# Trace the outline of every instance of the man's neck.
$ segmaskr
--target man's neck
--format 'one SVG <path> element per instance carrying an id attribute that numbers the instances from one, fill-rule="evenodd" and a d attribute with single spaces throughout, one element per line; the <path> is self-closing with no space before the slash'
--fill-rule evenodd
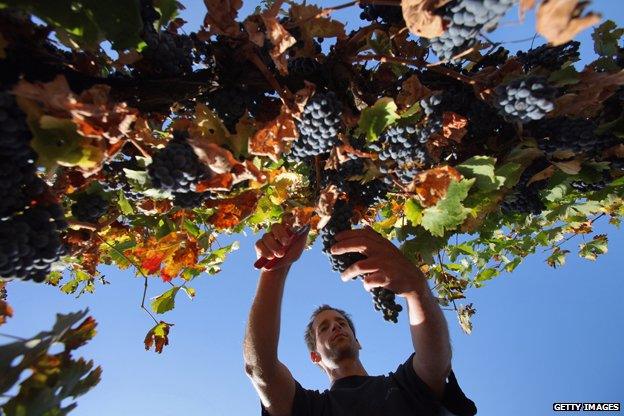
<path id="1" fill-rule="evenodd" d="M 331 368 L 326 368 L 326 372 L 329 378 L 331 386 L 336 380 L 346 377 L 356 375 L 361 376 L 368 376 L 368 374 L 358 358 L 348 358 L 341 361 L 337 362 L 335 367 Z"/>

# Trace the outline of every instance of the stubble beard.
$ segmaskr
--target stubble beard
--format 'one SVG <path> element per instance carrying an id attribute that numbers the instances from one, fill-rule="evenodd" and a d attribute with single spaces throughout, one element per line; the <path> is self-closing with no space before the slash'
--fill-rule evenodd
<path id="1" fill-rule="evenodd" d="M 357 349 L 353 342 L 338 343 L 333 348 L 328 351 L 328 358 L 334 362 L 338 362 L 344 360 L 344 359 L 355 358 L 357 357 Z"/>

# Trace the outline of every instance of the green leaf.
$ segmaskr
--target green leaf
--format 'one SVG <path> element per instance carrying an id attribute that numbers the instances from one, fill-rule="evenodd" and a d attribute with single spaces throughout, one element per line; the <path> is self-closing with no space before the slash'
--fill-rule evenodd
<path id="1" fill-rule="evenodd" d="M 59 39 L 68 46 L 72 47 L 79 46 L 92 51 L 96 51 L 103 40 L 109 40 L 116 51 L 134 48 L 141 42 L 140 34 L 142 23 L 139 12 L 139 0 L 111 0 L 107 1 L 93 0 L 57 0 L 53 1 L 39 0 L 4 0 L 1 4 L 23 9 L 35 15 L 56 29 Z"/>
<path id="2" fill-rule="evenodd" d="M 359 120 L 358 129 L 359 133 L 364 134 L 368 142 L 375 141 L 384 130 L 388 126 L 395 122 L 400 117 L 397 113 L 397 107 L 392 98 L 384 97 L 378 100 L 374 105 L 363 110 Z"/>
<path id="3" fill-rule="evenodd" d="M 491 279 L 496 276 L 500 274 L 500 273 L 497 269 L 491 268 L 486 268 L 477 274 L 474 279 L 475 283 L 479 284 L 479 287 L 482 282 L 483 282 Z"/>
<path id="4" fill-rule="evenodd" d="M 183 223 L 184 230 L 185 229 L 188 233 L 188 234 L 196 238 L 201 234 L 201 231 L 197 225 L 191 221 L 187 219 L 185 219 Z"/>
<path id="5" fill-rule="evenodd" d="M 559 266 L 563 266 L 565 263 L 566 256 L 571 251 L 567 250 L 563 250 L 559 247 L 556 247 L 546 261 L 549 266 L 555 268 Z"/>
<path id="6" fill-rule="evenodd" d="M 624 29 L 617 27 L 616 23 L 610 20 L 607 20 L 593 31 L 592 36 L 594 43 L 594 49 L 597 54 L 601 56 L 612 56 L 618 54 L 619 42 L 620 38 L 624 35 Z"/>
<path id="7" fill-rule="evenodd" d="M 549 83 L 559 87 L 568 85 L 572 85 L 577 84 L 580 80 L 580 76 L 574 66 L 571 65 L 552 73 L 548 79 Z"/>
<path id="8" fill-rule="evenodd" d="M 126 177 L 135 181 L 141 186 L 145 186 L 147 184 L 148 180 L 148 175 L 147 170 L 139 170 L 141 171 L 126 169 L 128 168 L 123 168 Z"/>
<path id="9" fill-rule="evenodd" d="M 181 287 L 174 287 L 159 296 L 152 298 L 151 307 L 154 312 L 160 314 L 164 313 L 173 309 L 175 305 L 175 297 L 180 288 Z"/>
<path id="10" fill-rule="evenodd" d="M 459 182 L 452 180 L 445 196 L 435 206 L 427 208 L 423 211 L 422 226 L 434 236 L 443 236 L 446 230 L 450 230 L 462 224 L 470 212 L 470 210 L 464 207 L 461 203 L 466 197 L 471 186 L 475 183 L 476 179 L 464 179 Z"/>
<path id="11" fill-rule="evenodd" d="M 415 226 L 419 225 L 422 218 L 423 208 L 415 199 L 411 198 L 405 203 L 404 210 L 407 219 Z"/>
<path id="12" fill-rule="evenodd" d="M 592 261 L 596 260 L 598 256 L 607 253 L 608 249 L 608 240 L 607 235 L 602 234 L 594 236 L 591 241 L 585 244 L 579 244 L 579 255 L 584 258 Z"/>
<path id="13" fill-rule="evenodd" d="M 166 23 L 170 21 L 177 16 L 178 12 L 178 0 L 154 0 L 153 3 L 154 8 L 160 13 L 161 17 L 159 21 L 159 27 L 163 27 Z"/>
<path id="14" fill-rule="evenodd" d="M 430 264 L 434 263 L 433 255 L 446 246 L 449 237 L 437 237 L 432 235 L 420 226 L 414 231 L 415 238 L 404 242 L 400 248 L 407 258 L 415 264 L 419 264 L 420 260 L 418 254 L 424 263 Z"/>
<path id="15" fill-rule="evenodd" d="M 239 246 L 238 240 L 229 245 L 213 251 L 200 262 L 199 265 L 206 267 L 206 272 L 212 275 L 217 274 L 220 270 L 220 266 L 225 260 L 228 254 L 233 251 L 238 250 Z"/>
<path id="16" fill-rule="evenodd" d="M 467 178 L 476 178 L 476 187 L 485 191 L 493 191 L 499 189 L 506 181 L 506 176 L 497 176 L 495 170 L 496 159 L 491 157 L 483 156 L 475 156 L 456 166 L 456 169 L 462 173 Z"/>
<path id="17" fill-rule="evenodd" d="M 126 198 L 122 190 L 121 192 L 121 189 L 118 193 L 118 204 L 121 210 L 124 215 L 130 215 L 134 214 L 134 209 Z"/>
<path id="18" fill-rule="evenodd" d="M 596 135 L 601 135 L 606 133 L 610 133 L 619 138 L 624 140 L 624 116 L 621 116 L 616 119 L 608 123 L 605 123 L 599 126 L 596 130 Z"/>
<path id="19" fill-rule="evenodd" d="M 503 186 L 507 188 L 511 188 L 515 186 L 518 182 L 520 178 L 523 171 L 522 165 L 518 163 L 514 162 L 508 162 L 495 170 L 496 177 L 501 177 L 505 178 Z"/>
<path id="20" fill-rule="evenodd" d="M 70 120 L 57 118 L 49 116 L 43 116 L 37 121 L 29 119 L 28 123 L 33 135 L 32 146 L 39 156 L 39 163 L 49 169 L 54 168 L 58 163 L 69 167 L 78 166 L 89 169 L 97 165 L 96 161 L 100 160 L 98 156 L 98 149 L 84 145 L 82 136 L 79 135 L 76 129 L 76 125 Z"/>

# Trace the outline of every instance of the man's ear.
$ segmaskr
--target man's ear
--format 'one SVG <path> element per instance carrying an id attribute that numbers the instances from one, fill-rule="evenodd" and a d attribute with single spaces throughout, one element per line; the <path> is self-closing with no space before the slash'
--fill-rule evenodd
<path id="1" fill-rule="evenodd" d="M 310 357 L 312 361 L 312 362 L 317 363 L 321 361 L 321 357 L 320 354 L 317 353 L 319 352 L 313 351 L 310 352 Z"/>

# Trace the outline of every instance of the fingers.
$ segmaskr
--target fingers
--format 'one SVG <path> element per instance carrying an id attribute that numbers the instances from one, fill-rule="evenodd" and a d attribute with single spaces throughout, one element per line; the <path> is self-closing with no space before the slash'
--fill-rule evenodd
<path id="1" fill-rule="evenodd" d="M 340 241 L 348 239 L 356 238 L 361 239 L 370 239 L 374 241 L 379 241 L 379 238 L 384 238 L 380 234 L 375 231 L 369 226 L 365 226 L 364 228 L 360 229 L 356 229 L 346 230 L 339 233 L 335 236 L 336 241 Z"/>
<path id="2" fill-rule="evenodd" d="M 370 292 L 373 288 L 383 286 L 387 283 L 387 278 L 383 272 L 379 271 L 380 272 L 375 272 L 367 274 L 363 278 L 363 285 L 366 291 Z"/>
<path id="3" fill-rule="evenodd" d="M 366 258 L 355 263 L 341 273 L 341 280 L 346 281 L 363 274 L 376 272 L 380 270 L 378 261 L 371 259 Z"/>
<path id="4" fill-rule="evenodd" d="M 358 252 L 367 255 L 371 253 L 370 247 L 371 243 L 369 241 L 353 238 L 354 239 L 345 240 L 335 243 L 330 249 L 331 255 L 338 255 L 347 253 L 352 252 Z"/>
<path id="5" fill-rule="evenodd" d="M 272 251 L 274 257 L 283 257 L 285 253 L 285 249 L 283 245 L 278 241 L 272 233 L 266 233 L 262 239 L 267 248 Z"/>
<path id="6" fill-rule="evenodd" d="M 271 231 L 277 241 L 281 243 L 282 246 L 285 246 L 289 244 L 293 234 L 293 232 L 286 226 L 283 224 L 277 223 L 272 226 Z"/>

